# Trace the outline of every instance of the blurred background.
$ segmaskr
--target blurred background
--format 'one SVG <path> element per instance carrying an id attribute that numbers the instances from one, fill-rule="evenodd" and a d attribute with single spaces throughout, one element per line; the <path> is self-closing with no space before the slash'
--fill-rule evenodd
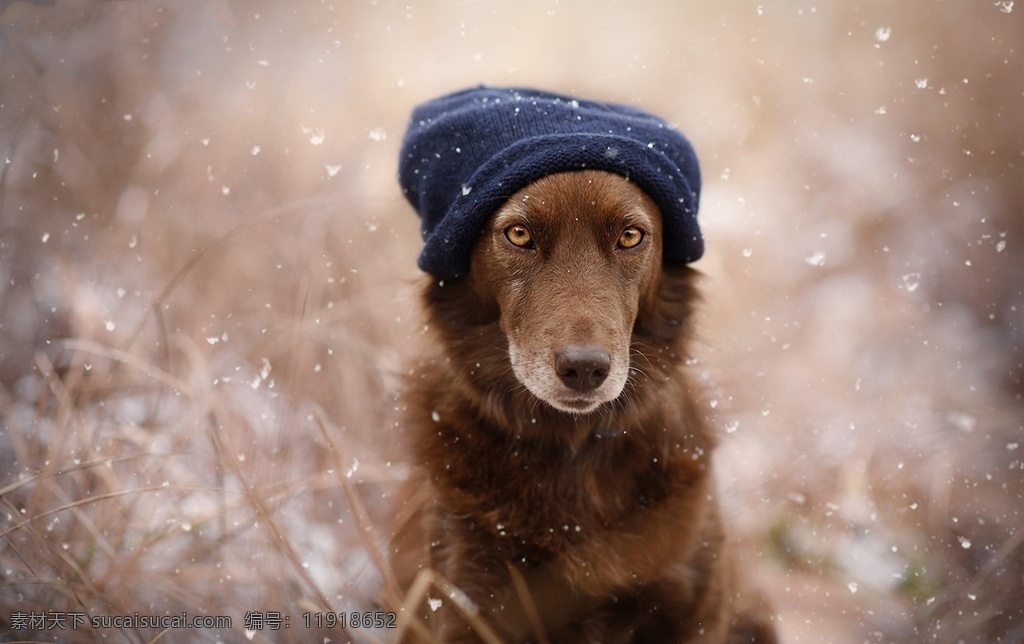
<path id="1" fill-rule="evenodd" d="M 416 103 L 472 84 L 526 85 L 641 106 L 677 124 L 699 151 L 705 180 L 700 216 L 709 252 L 695 266 L 705 274 L 697 369 L 722 442 L 717 458 L 730 521 L 748 572 L 770 591 L 784 642 L 1023 642 L 1024 618 L 1024 6 L 1012 2 L 719 2 L 53 1 L 2 0 L 0 12 L 0 639 L 151 641 L 161 629 L 23 628 L 15 614 L 231 615 L 232 628 L 168 630 L 162 641 L 308 641 L 303 612 L 372 609 L 381 589 L 383 524 L 391 495 L 405 476 L 399 378 L 422 338 L 416 299 L 419 222 L 396 186 L 397 153 L 410 111 Z M 331 641 L 388 641 L 388 631 L 319 627 Z M 290 628 L 243 628 L 246 611 L 281 615 Z"/>

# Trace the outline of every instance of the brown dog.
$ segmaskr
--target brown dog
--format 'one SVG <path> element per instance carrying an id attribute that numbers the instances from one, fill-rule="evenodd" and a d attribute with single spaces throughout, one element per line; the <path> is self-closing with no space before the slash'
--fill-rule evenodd
<path id="1" fill-rule="evenodd" d="M 394 535 L 393 563 L 407 585 L 419 566 L 430 566 L 462 591 L 493 631 L 505 641 L 628 642 L 773 642 L 774 636 L 766 610 L 739 590 L 726 546 L 710 468 L 715 438 L 695 400 L 695 389 L 685 370 L 697 273 L 684 264 L 662 263 L 662 218 L 655 203 L 625 178 L 601 171 L 580 171 L 546 176 L 513 195 L 494 215 L 475 243 L 469 275 L 455 279 L 431 279 L 424 292 L 433 350 L 410 374 L 407 403 L 416 466 L 422 468 L 412 483 L 425 501 Z M 438 611 L 424 611 L 441 641 L 476 641 L 481 633 L 444 597 Z"/>

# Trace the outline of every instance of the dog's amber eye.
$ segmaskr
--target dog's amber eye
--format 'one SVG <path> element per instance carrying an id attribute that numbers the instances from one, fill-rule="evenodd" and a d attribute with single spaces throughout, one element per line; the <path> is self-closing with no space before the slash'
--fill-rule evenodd
<path id="1" fill-rule="evenodd" d="M 515 246 L 521 248 L 532 248 L 533 244 L 532 236 L 528 228 L 518 224 L 507 227 L 504 232 L 506 239 Z"/>
<path id="2" fill-rule="evenodd" d="M 639 229 L 633 226 L 629 226 L 623 231 L 618 240 L 618 245 L 620 248 L 627 249 L 635 248 L 640 244 L 644 237 L 644 233 Z"/>

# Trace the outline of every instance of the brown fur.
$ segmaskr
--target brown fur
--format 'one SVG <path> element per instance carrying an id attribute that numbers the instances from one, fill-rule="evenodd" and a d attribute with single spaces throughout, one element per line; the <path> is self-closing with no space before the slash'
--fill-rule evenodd
<path id="1" fill-rule="evenodd" d="M 393 563 L 407 585 L 418 566 L 431 566 L 465 593 L 478 607 L 481 615 L 506 641 L 682 642 L 775 641 L 764 607 L 743 613 L 737 607 L 757 604 L 739 592 L 726 546 L 710 469 L 715 436 L 695 402 L 695 388 L 684 369 L 697 293 L 695 270 L 662 262 L 660 213 L 652 200 L 626 180 L 606 172 L 584 171 L 547 176 L 511 197 L 485 227 L 475 245 L 470 273 L 461 279 L 431 279 L 423 294 L 428 313 L 432 350 L 411 371 L 406 401 L 417 474 L 412 484 L 425 501 L 393 537 Z M 443 641 L 473 641 L 477 638 L 448 600 L 436 613 L 424 612 Z M 584 385 L 558 361 L 568 346 L 607 356 Z M 525 226 L 533 245 L 519 248 L 507 236 L 511 226 Z M 628 249 L 617 243 L 628 226 L 643 232 L 641 243 Z M 530 596 L 517 592 L 511 568 L 522 576 Z"/>

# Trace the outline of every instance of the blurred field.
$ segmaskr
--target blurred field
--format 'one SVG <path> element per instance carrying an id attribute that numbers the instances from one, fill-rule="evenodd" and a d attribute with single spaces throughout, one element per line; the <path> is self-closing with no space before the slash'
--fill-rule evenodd
<path id="1" fill-rule="evenodd" d="M 1023 642 L 1024 620 L 1024 7 L 1012 2 L 451 3 L 391 2 L 29 2 L 4 0 L 0 10 L 0 640 L 108 641 L 312 641 L 303 612 L 371 609 L 381 588 L 381 533 L 390 495 L 405 475 L 398 378 L 421 339 L 416 305 L 418 222 L 396 188 L 396 156 L 410 109 L 421 100 L 471 84 L 528 85 L 637 104 L 677 122 L 699 150 L 705 178 L 701 215 L 709 252 L 696 266 L 706 274 L 698 369 L 723 440 L 718 456 L 730 517 L 750 571 L 772 592 L 785 642 Z M 13 630 L 16 613 L 231 615 L 231 629 Z M 243 632 L 246 611 L 279 612 L 290 628 Z M 330 641 L 387 641 L 387 631 L 323 629 Z"/>

